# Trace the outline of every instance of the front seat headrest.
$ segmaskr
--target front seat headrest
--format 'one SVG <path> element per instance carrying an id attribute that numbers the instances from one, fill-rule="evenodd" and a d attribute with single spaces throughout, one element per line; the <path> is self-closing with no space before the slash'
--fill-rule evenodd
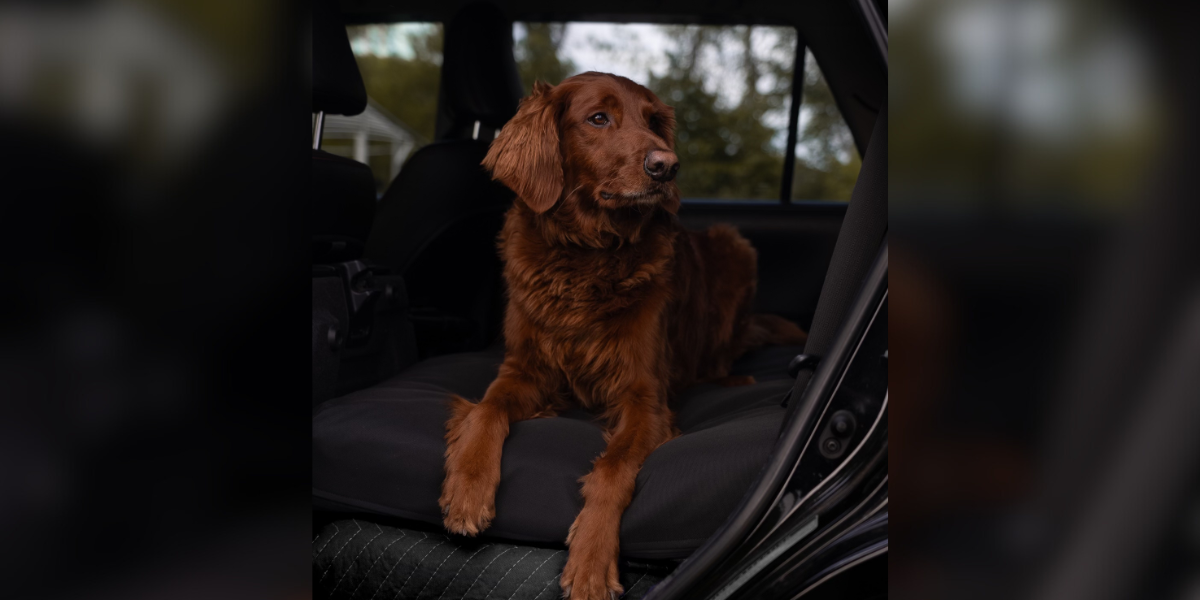
<path id="1" fill-rule="evenodd" d="M 436 137 L 440 139 L 470 138 L 476 121 L 492 130 L 499 129 L 516 113 L 518 102 L 525 95 L 513 54 L 512 23 L 497 6 L 486 2 L 477 2 L 464 6 L 446 27 Z"/>
<path id="2" fill-rule="evenodd" d="M 324 111 L 329 114 L 355 115 L 361 113 L 367 105 L 367 96 L 364 84 L 351 48 L 345 25 L 336 0 L 314 0 L 312 8 L 312 112 Z"/>

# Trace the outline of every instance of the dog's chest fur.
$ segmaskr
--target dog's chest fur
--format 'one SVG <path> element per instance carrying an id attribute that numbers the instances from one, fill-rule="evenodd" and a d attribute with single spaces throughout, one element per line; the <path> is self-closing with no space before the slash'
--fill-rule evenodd
<path id="1" fill-rule="evenodd" d="M 509 298 L 509 311 L 520 311 L 526 339 L 535 343 L 545 361 L 561 368 L 583 404 L 600 404 L 602 392 L 592 385 L 628 368 L 624 361 L 656 362 L 654 354 L 666 351 L 664 321 L 673 299 L 670 291 L 675 263 L 675 231 L 669 228 L 655 231 L 634 244 L 626 243 L 603 249 L 548 243 L 537 231 L 509 222 L 502 237 L 501 246 Z"/>
<path id="2" fill-rule="evenodd" d="M 636 244 L 622 244 L 611 248 L 599 249 L 548 243 L 531 231 L 508 231 L 503 242 L 503 257 L 505 261 L 505 276 L 511 303 L 523 310 L 537 324 L 571 333 L 580 325 L 619 319 L 646 308 L 655 308 L 656 300 L 665 300 L 674 264 L 673 239 L 665 232 L 642 240 Z"/>

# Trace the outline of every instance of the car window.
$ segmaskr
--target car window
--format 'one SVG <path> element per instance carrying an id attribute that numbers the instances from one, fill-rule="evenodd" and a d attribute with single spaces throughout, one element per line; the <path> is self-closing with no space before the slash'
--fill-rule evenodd
<path id="1" fill-rule="evenodd" d="M 806 51 L 804 79 L 797 135 L 796 158 L 791 198 L 797 200 L 849 201 L 861 166 L 861 159 L 851 133 L 838 108 L 815 59 L 810 51 Z"/>
<path id="2" fill-rule="evenodd" d="M 683 166 L 678 181 L 685 200 L 737 200 L 780 201 L 797 32 L 791 27 L 519 22 L 514 24 L 514 53 L 526 92 L 536 79 L 555 84 L 575 73 L 591 70 L 621 74 L 647 86 L 677 110 L 676 150 Z M 352 117 L 326 116 L 323 149 L 371 165 L 380 195 L 411 153 L 434 138 L 444 28 L 440 23 L 394 23 L 348 26 L 348 33 L 370 98 L 366 112 Z M 791 200 L 848 201 L 861 163 L 853 139 L 811 54 L 806 55 Z"/>
<path id="3" fill-rule="evenodd" d="M 374 175 L 377 193 L 381 195 L 409 156 L 434 137 L 443 43 L 443 29 L 440 23 L 407 23 L 355 25 L 346 27 L 368 95 L 368 106 L 362 114 L 352 116 L 326 115 L 321 149 L 370 165 Z"/>
<path id="4" fill-rule="evenodd" d="M 676 151 L 683 166 L 677 179 L 683 196 L 689 200 L 754 200 L 779 201 L 781 197 L 796 41 L 795 28 L 775 26 L 716 26 L 592 23 L 549 23 L 519 22 L 514 25 L 515 54 L 527 92 L 537 78 L 554 84 L 570 74 L 593 70 L 626 76 L 647 86 L 665 102 L 675 107 L 677 120 Z M 791 199 L 848 201 L 860 164 L 859 154 L 814 58 L 807 53 Z"/>

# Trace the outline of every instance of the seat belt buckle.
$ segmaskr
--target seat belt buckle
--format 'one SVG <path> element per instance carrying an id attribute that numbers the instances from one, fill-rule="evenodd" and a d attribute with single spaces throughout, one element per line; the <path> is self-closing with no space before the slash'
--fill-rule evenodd
<path id="1" fill-rule="evenodd" d="M 787 371 L 790 377 L 794 379 L 799 375 L 800 371 L 805 370 L 814 370 L 820 360 L 819 356 L 807 354 L 799 354 L 792 359 L 787 367 Z"/>
<path id="2" fill-rule="evenodd" d="M 801 371 L 808 370 L 813 371 L 820 362 L 820 357 L 815 355 L 805 354 L 799 354 L 792 359 L 787 368 L 787 372 L 792 379 L 796 379 Z M 792 390 L 788 390 L 781 402 L 780 407 L 786 407 L 792 395 Z"/>

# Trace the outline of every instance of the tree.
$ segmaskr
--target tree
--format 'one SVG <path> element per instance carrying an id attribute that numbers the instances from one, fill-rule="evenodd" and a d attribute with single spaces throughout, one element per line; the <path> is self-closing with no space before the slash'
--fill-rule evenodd
<path id="1" fill-rule="evenodd" d="M 749 26 L 662 25 L 658 30 L 670 40 L 665 69 L 649 73 L 644 83 L 677 111 L 676 151 L 682 163 L 678 184 L 685 198 L 778 199 L 783 168 L 786 115 L 790 101 L 796 39 L 795 31 L 789 28 L 770 28 L 766 35 Z M 861 162 L 851 136 L 811 53 L 804 64 L 801 127 L 799 131 L 792 194 L 793 199 L 849 200 Z M 442 55 L 443 27 L 439 24 L 407 33 L 413 56 L 362 54 L 357 58 L 370 97 L 427 139 L 433 139 Z M 569 23 L 523 23 L 524 34 L 513 45 L 522 83 L 529 94 L 536 79 L 555 84 L 578 70 L 565 54 L 563 46 Z M 348 27 L 352 40 L 380 41 L 395 33 L 387 24 Z M 724 71 L 735 70 L 742 94 L 719 94 L 713 88 L 714 67 Z M 589 40 L 596 52 L 612 51 L 612 41 Z M 770 48 L 753 51 L 755 38 L 772 42 Z M 714 55 L 720 64 L 710 64 Z"/>
<path id="2" fill-rule="evenodd" d="M 444 34 L 442 24 L 433 24 L 425 31 L 412 32 L 408 37 L 413 51 L 412 59 L 391 55 L 357 54 L 357 62 L 365 84 L 368 96 L 389 112 L 428 140 L 434 139 Z M 390 25 L 348 26 L 348 31 L 351 41 L 389 35 Z"/>
<path id="3" fill-rule="evenodd" d="M 861 159 L 854 144 L 853 138 L 813 57 L 810 52 L 806 58 L 802 102 L 805 117 L 803 127 L 798 132 L 798 144 L 792 196 L 795 199 L 849 200 L 861 166 Z"/>
<path id="4" fill-rule="evenodd" d="M 684 196 L 735 199 L 778 199 L 784 154 L 772 143 L 778 132 L 763 121 L 766 112 L 780 110 L 787 98 L 787 86 L 779 85 L 779 75 L 791 67 L 781 61 L 756 56 L 752 49 L 753 33 L 750 27 L 664 26 L 661 31 L 674 42 L 674 48 L 668 52 L 666 71 L 661 75 L 651 74 L 647 86 L 675 108 L 677 121 L 676 151 L 682 164 L 679 176 L 679 186 Z M 723 106 L 719 95 L 705 89 L 707 72 L 701 64 L 707 50 L 723 55 L 726 49 L 738 51 L 744 90 L 735 106 Z"/>
<path id="5" fill-rule="evenodd" d="M 434 138 L 444 36 L 442 24 L 434 24 L 426 31 L 407 31 L 406 36 L 413 50 L 413 58 L 392 55 L 358 54 L 357 59 L 369 96 L 391 113 L 429 140 Z M 559 54 L 567 25 L 562 23 L 525 23 L 525 35 L 513 46 L 522 82 L 528 94 L 535 80 L 540 80 L 555 84 L 575 72 L 575 64 Z M 375 25 L 349 26 L 348 31 L 352 43 L 360 40 L 381 42 L 394 33 L 392 25 Z"/>
<path id="6" fill-rule="evenodd" d="M 667 68 L 662 75 L 650 74 L 648 86 L 676 109 L 678 125 L 676 149 L 683 165 L 678 179 L 681 190 L 686 197 L 778 199 L 784 159 L 783 129 L 770 126 L 768 114 L 778 115 L 780 123 L 790 101 L 796 39 L 794 29 L 775 28 L 773 47 L 764 53 L 752 51 L 754 32 L 750 27 L 663 26 L 660 30 L 674 42 L 674 48 L 668 52 Z M 802 104 L 804 124 L 800 131 L 792 194 L 793 199 L 848 200 L 861 163 L 849 131 L 811 54 L 805 64 Z M 729 52 L 739 57 L 743 91 L 735 106 L 722 106 L 719 96 L 705 90 L 707 72 L 701 62 L 706 53 L 714 53 L 726 60 Z"/>
<path id="7" fill-rule="evenodd" d="M 531 93 L 534 82 L 539 80 L 555 85 L 567 77 L 575 73 L 576 68 L 573 62 L 562 55 L 561 48 L 567 25 L 563 23 L 531 23 L 524 23 L 525 36 L 515 42 L 514 53 L 522 83 L 527 94 Z"/>

